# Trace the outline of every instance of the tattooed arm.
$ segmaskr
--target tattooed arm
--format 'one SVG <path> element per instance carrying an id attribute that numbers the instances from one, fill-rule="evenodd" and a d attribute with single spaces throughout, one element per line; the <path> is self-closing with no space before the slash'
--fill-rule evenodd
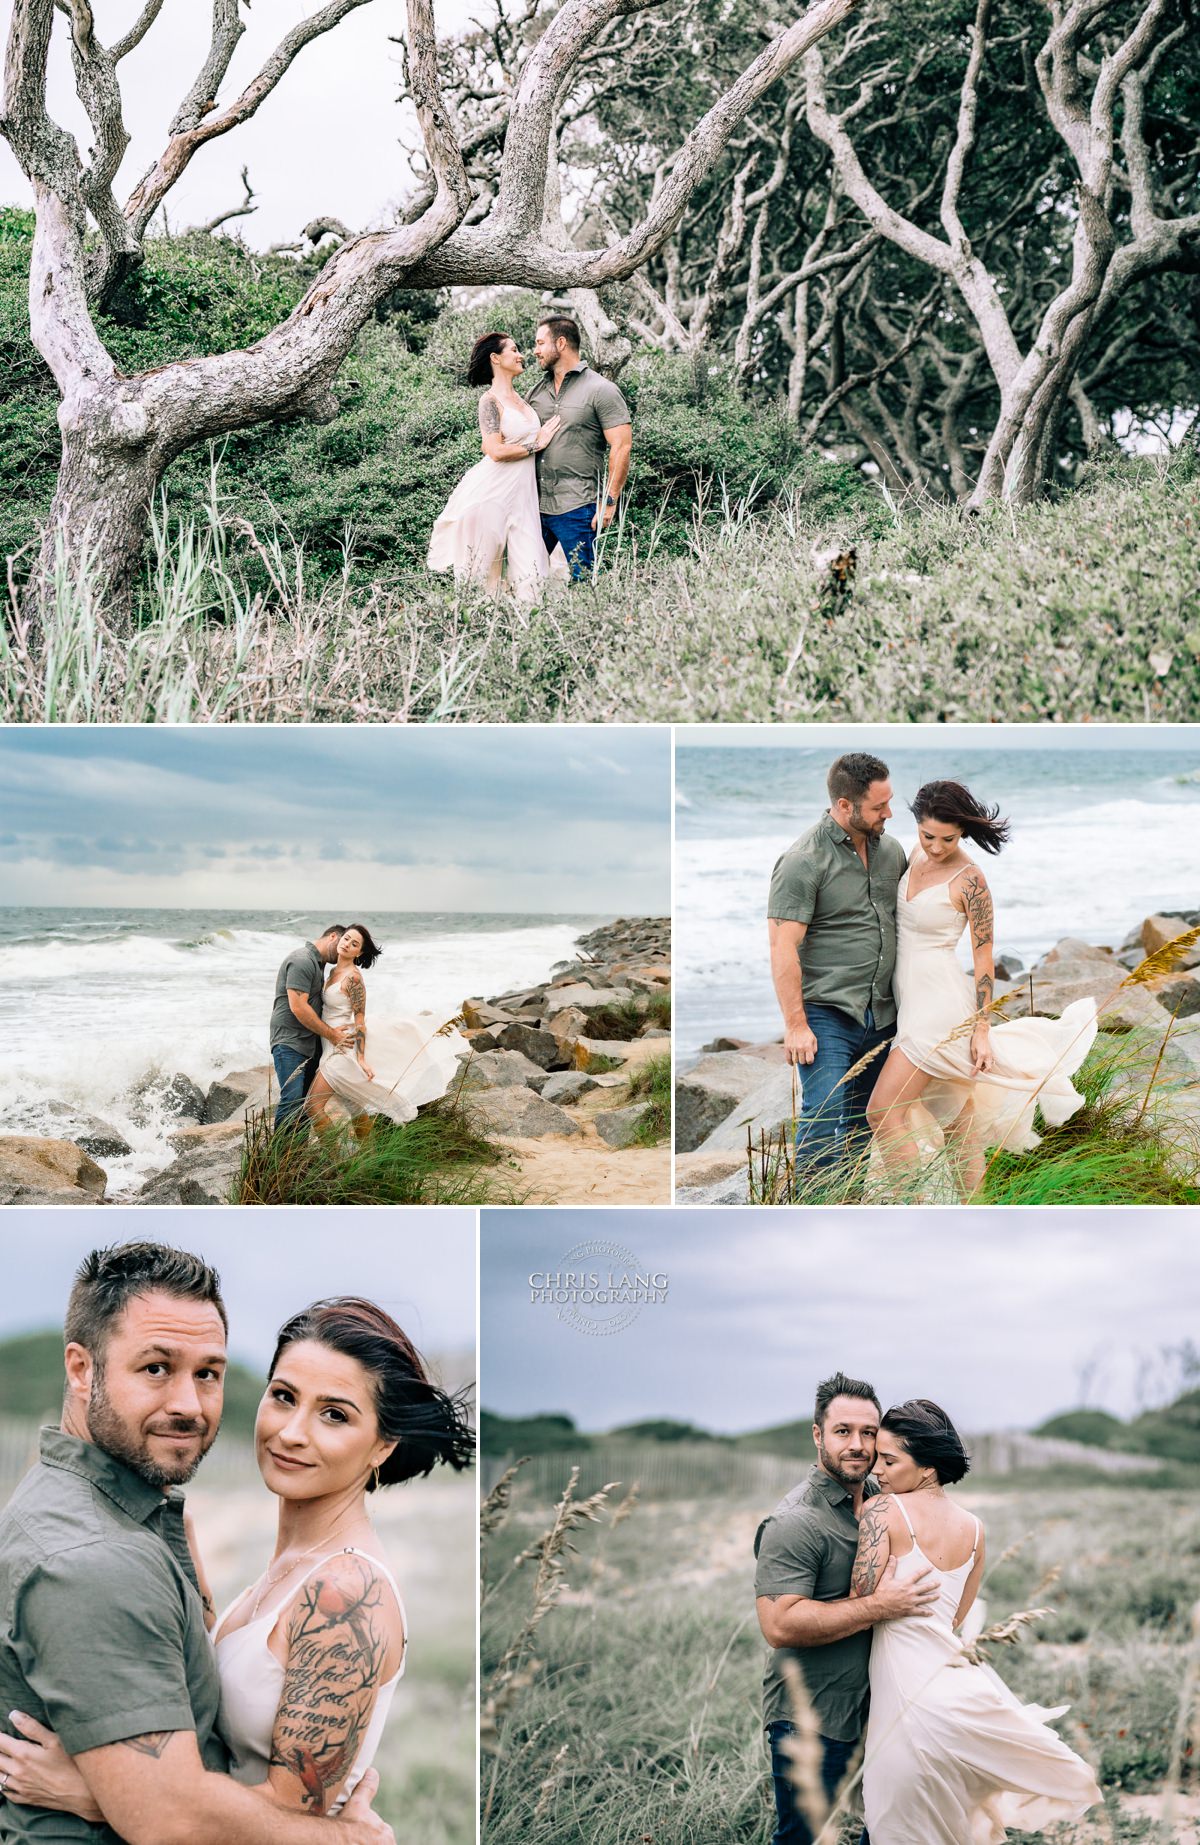
<path id="1" fill-rule="evenodd" d="M 113 1831 L 128 1845 L 321 1845 L 326 1836 L 326 1820 L 283 1808 L 262 1797 L 262 1792 L 204 1768 L 193 1731 L 148 1732 L 80 1754 L 75 1760 L 90 1792 Z M 337 1845 L 395 1845 L 391 1829 L 368 1810 L 373 1780 L 339 1815 Z"/>
<path id="2" fill-rule="evenodd" d="M 356 1052 L 358 1061 L 368 1076 L 374 1075 L 367 1067 L 365 1059 L 366 1043 L 365 1009 L 366 1001 L 365 983 L 360 972 L 354 971 L 347 976 L 344 985 L 344 992 L 354 1018 L 354 1033 L 352 1045 Z"/>
<path id="3" fill-rule="evenodd" d="M 993 1068 L 994 1060 L 990 1045 L 990 1011 L 994 995 L 994 910 L 990 891 L 983 873 L 978 867 L 972 865 L 961 879 L 952 895 L 955 906 L 966 915 L 972 948 L 977 1021 L 971 1037 L 971 1051 L 977 1075 Z"/>
<path id="4" fill-rule="evenodd" d="M 387 1583 L 368 1557 L 350 1553 L 332 1559 L 304 1584 L 287 1620 L 285 1680 L 273 1730 L 269 1787 L 276 1800 L 318 1814 L 326 1813 L 353 1766 L 369 1724 L 379 1686 L 398 1670 L 405 1644 L 400 1614 Z"/>
<path id="5" fill-rule="evenodd" d="M 215 1604 L 191 1514 L 185 1511 L 184 1516 L 185 1532 L 195 1571 L 204 1614 L 206 1628 L 211 1632 L 216 1624 Z"/>
<path id="6" fill-rule="evenodd" d="M 882 1493 L 865 1502 L 859 1521 L 858 1545 L 852 1573 L 850 1593 L 852 1600 L 871 1596 L 879 1586 L 891 1555 L 890 1531 L 888 1511 Z"/>
<path id="7" fill-rule="evenodd" d="M 501 432 L 501 411 L 496 399 L 487 391 L 479 402 L 478 415 L 483 453 L 494 460 L 502 462 L 528 460 L 536 450 L 543 449 L 560 425 L 560 418 L 554 416 L 535 434 L 517 441 L 508 441 Z"/>

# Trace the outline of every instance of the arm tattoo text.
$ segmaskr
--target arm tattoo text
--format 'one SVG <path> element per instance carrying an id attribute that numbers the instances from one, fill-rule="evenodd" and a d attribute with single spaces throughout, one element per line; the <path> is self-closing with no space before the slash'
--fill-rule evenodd
<path id="1" fill-rule="evenodd" d="M 335 1580 L 321 1575 L 306 1584 L 288 1627 L 288 1662 L 272 1740 L 271 1764 L 295 1776 L 301 1788 L 301 1804 L 310 1812 L 325 1814 L 327 1796 L 350 1772 L 368 1724 L 388 1648 L 387 1624 L 381 1611 L 384 1587 L 369 1568 L 360 1565 L 356 1571 L 340 1572 Z"/>
<path id="2" fill-rule="evenodd" d="M 886 1516 L 881 1507 L 872 1502 L 864 1507 L 859 1523 L 858 1546 L 851 1581 L 851 1592 L 857 1596 L 867 1596 L 874 1592 L 886 1563 L 890 1545 Z"/>

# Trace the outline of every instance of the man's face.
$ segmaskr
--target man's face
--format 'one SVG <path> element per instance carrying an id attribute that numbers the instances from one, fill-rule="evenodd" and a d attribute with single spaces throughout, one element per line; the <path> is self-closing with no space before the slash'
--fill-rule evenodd
<path id="1" fill-rule="evenodd" d="M 535 337 L 534 348 L 535 357 L 545 370 L 552 370 L 559 357 L 566 349 L 565 340 L 554 338 L 548 325 L 543 324 L 538 326 Z"/>
<path id="2" fill-rule="evenodd" d="M 887 820 L 891 817 L 892 787 L 889 780 L 873 781 L 859 802 L 840 800 L 833 804 L 832 812 L 838 823 L 851 834 L 878 839 L 883 836 Z"/>
<path id="3" fill-rule="evenodd" d="M 320 938 L 314 945 L 321 960 L 327 964 L 332 964 L 337 958 L 340 938 L 337 932 L 332 932 Z"/>
<path id="4" fill-rule="evenodd" d="M 851 1489 L 862 1484 L 874 1466 L 880 1414 L 872 1401 L 846 1396 L 833 1398 L 826 1411 L 824 1424 L 813 1423 L 813 1435 L 821 1467 L 832 1477 Z"/>
<path id="5" fill-rule="evenodd" d="M 83 1347 L 67 1347 L 72 1393 L 85 1396 L 85 1424 L 91 1441 L 158 1488 L 180 1485 L 191 1479 L 217 1434 L 222 1410 L 226 1344 L 221 1318 L 213 1305 L 156 1291 L 133 1298 L 109 1331 L 100 1359 L 85 1354 L 82 1361 Z"/>

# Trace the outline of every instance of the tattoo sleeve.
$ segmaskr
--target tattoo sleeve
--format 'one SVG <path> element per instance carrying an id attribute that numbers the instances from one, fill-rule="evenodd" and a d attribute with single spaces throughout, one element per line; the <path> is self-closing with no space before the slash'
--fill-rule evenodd
<path id="1" fill-rule="evenodd" d="M 965 879 L 962 888 L 964 909 L 971 928 L 973 948 L 979 948 L 992 943 L 994 926 L 994 914 L 991 894 L 985 881 L 979 872 L 972 870 Z"/>
<path id="2" fill-rule="evenodd" d="M 851 1593 L 859 1598 L 873 1593 L 886 1566 L 890 1550 L 890 1540 L 886 1516 L 882 1508 L 872 1501 L 863 1508 L 859 1523 L 858 1545 L 851 1581 Z"/>
<path id="3" fill-rule="evenodd" d="M 484 435 L 500 433 L 501 427 L 500 410 L 493 397 L 489 393 L 481 399 L 479 410 L 479 419 L 481 431 Z"/>
<path id="4" fill-rule="evenodd" d="M 366 1035 L 364 1018 L 366 998 L 365 984 L 359 973 L 350 973 L 344 984 L 345 994 L 355 1018 L 355 1047 L 360 1052 L 365 1051 Z"/>
<path id="5" fill-rule="evenodd" d="M 385 1592 L 382 1582 L 366 1560 L 346 1557 L 305 1584 L 288 1624 L 285 1680 L 272 1736 L 271 1767 L 289 1777 L 288 1791 L 306 1811 L 325 1814 L 328 1799 L 350 1772 L 369 1722 L 388 1649 L 388 1625 L 382 1606 Z"/>
<path id="6" fill-rule="evenodd" d="M 985 1013 L 991 1007 L 994 991 L 994 981 L 991 975 L 985 974 L 976 977 L 975 990 L 976 1005 L 978 1012 Z"/>
<path id="7" fill-rule="evenodd" d="M 142 1755 L 157 1759 L 161 1757 L 175 1732 L 171 1731 L 147 1732 L 138 1736 L 120 1739 L 120 1745 L 130 1749 Z"/>

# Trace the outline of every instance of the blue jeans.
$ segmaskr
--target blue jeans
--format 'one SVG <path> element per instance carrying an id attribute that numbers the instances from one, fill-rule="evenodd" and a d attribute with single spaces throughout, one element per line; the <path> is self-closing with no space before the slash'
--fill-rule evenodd
<path id="1" fill-rule="evenodd" d="M 277 1080 L 279 1097 L 274 1120 L 275 1128 L 294 1127 L 302 1120 L 303 1101 L 316 1075 L 320 1059 L 320 1049 L 308 1056 L 287 1044 L 279 1044 L 272 1047 L 272 1058 Z"/>
<path id="2" fill-rule="evenodd" d="M 561 544 L 570 569 L 571 579 L 580 580 L 591 575 L 593 569 L 596 534 L 591 524 L 597 510 L 596 504 L 592 503 L 566 512 L 553 514 L 545 512 L 541 514 L 542 533 L 547 552 L 552 552 L 556 544 Z"/>
<path id="3" fill-rule="evenodd" d="M 864 1152 L 869 1136 L 865 1111 L 884 1060 L 879 1054 L 849 1082 L 842 1082 L 848 1070 L 869 1052 L 887 1044 L 894 1038 L 895 1026 L 876 1028 L 869 1008 L 862 1025 L 842 1010 L 817 1003 L 806 1006 L 806 1015 L 819 1045 L 814 1063 L 801 1067 L 802 1102 L 795 1142 L 798 1174 L 802 1162 L 810 1171 L 828 1168 Z"/>
<path id="4" fill-rule="evenodd" d="M 794 1734 L 794 1725 L 787 1720 L 777 1720 L 766 1726 L 771 1755 L 771 1767 L 777 1819 L 772 1845 L 812 1845 L 813 1834 L 796 1803 L 795 1794 L 787 1775 L 788 1761 L 779 1745 L 783 1738 Z M 822 1736 L 822 1781 L 827 1798 L 833 1803 L 849 1762 L 857 1747 L 856 1743 L 840 1741 Z M 862 1834 L 858 1845 L 871 1845 L 866 1830 Z"/>

